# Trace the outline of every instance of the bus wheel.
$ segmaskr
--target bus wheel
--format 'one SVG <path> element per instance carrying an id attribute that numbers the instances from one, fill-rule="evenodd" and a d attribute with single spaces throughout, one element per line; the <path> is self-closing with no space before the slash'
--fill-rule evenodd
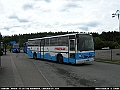
<path id="1" fill-rule="evenodd" d="M 57 59 L 58 63 L 63 63 L 63 59 L 62 55 L 58 54 L 60 55 L 57 55 Z"/>
<path id="2" fill-rule="evenodd" d="M 34 52 L 33 57 L 36 61 L 37 59 L 37 54 L 35 53 Z"/>

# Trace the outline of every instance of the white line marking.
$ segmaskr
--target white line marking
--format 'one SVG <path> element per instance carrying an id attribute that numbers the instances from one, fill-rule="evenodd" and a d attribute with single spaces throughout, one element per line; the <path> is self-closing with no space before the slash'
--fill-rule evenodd
<path id="1" fill-rule="evenodd" d="M 52 86 L 47 79 L 46 77 L 45 79 L 45 77 L 40 70 L 33 61 L 32 61 L 35 66 L 38 70 L 42 76 L 47 82 L 50 86 L 51 88 Z"/>

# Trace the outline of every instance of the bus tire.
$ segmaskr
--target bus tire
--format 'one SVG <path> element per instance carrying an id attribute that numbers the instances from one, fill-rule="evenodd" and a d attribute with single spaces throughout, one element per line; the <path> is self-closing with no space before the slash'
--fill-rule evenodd
<path id="1" fill-rule="evenodd" d="M 60 54 L 58 54 L 57 57 L 57 62 L 59 63 L 63 63 L 63 56 Z"/>
<path id="2" fill-rule="evenodd" d="M 36 61 L 37 60 L 37 56 L 36 52 L 34 52 L 33 57 Z"/>

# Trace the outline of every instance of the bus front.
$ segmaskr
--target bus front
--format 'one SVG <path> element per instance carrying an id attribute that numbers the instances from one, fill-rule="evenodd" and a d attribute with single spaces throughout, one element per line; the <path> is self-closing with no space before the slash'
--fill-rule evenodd
<path id="1" fill-rule="evenodd" d="M 12 52 L 16 53 L 20 53 L 20 49 L 19 44 L 13 44 L 12 51 Z"/>
<path id="2" fill-rule="evenodd" d="M 95 54 L 94 49 L 94 43 L 92 35 L 88 34 L 77 34 L 76 38 L 77 36 L 77 41 L 76 39 L 77 43 L 76 57 L 76 65 L 78 63 L 82 63 L 87 62 L 94 61 Z"/>

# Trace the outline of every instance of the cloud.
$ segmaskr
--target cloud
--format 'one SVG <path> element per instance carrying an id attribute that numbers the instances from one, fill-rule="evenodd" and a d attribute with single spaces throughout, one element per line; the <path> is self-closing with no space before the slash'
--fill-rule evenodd
<path id="1" fill-rule="evenodd" d="M 25 23 L 23 22 L 28 22 L 28 20 L 23 18 L 18 18 L 18 20 L 21 24 L 21 22 Z"/>
<path id="2" fill-rule="evenodd" d="M 75 23 L 70 23 L 62 24 L 62 26 L 83 26 L 92 27 L 96 27 L 101 23 L 97 21 L 89 21 L 91 22 L 87 22 Z"/>
<path id="3" fill-rule="evenodd" d="M 80 26 L 82 27 L 78 27 L 78 29 L 82 29 L 83 30 L 88 31 L 88 27 L 86 26 Z"/>
<path id="4" fill-rule="evenodd" d="M 79 30 L 82 30 L 83 33 L 84 31 L 91 31 L 92 32 L 92 31 L 95 31 L 98 30 L 98 28 L 100 28 L 99 25 L 101 25 L 101 23 L 99 21 L 90 21 L 90 22 L 76 22 L 76 23 L 75 22 L 72 23 L 72 22 L 71 23 L 63 23 L 61 26 L 61 27 L 64 27 L 64 28 L 70 28 L 74 30 L 78 30 L 79 31 Z M 93 29 L 94 28 L 94 29 Z M 100 30 L 100 29 L 99 30 Z"/>
<path id="5" fill-rule="evenodd" d="M 76 8 L 81 7 L 76 3 L 69 3 L 64 7 L 71 8 Z"/>
<path id="6" fill-rule="evenodd" d="M 52 1 L 50 0 L 45 0 L 45 2 L 49 3 L 50 2 Z"/>
<path id="7" fill-rule="evenodd" d="M 62 12 L 66 11 L 69 12 L 70 10 L 78 8 L 82 8 L 82 6 L 76 2 L 68 2 L 67 0 L 67 3 L 63 5 L 63 6 L 60 11 Z"/>
<path id="8" fill-rule="evenodd" d="M 62 26 L 72 26 L 81 25 L 81 23 L 63 23 Z"/>
<path id="9" fill-rule="evenodd" d="M 109 31 L 110 30 L 114 30 L 118 31 L 118 19 L 113 19 L 111 15 L 118 9 L 119 9 L 119 0 L 110 1 L 110 0 L 65 0 L 11 0 L 1 0 L 2 3 L 0 7 L 1 14 L 0 17 L 0 32 L 1 30 L 4 34 L 11 33 L 11 34 L 18 33 L 39 32 L 39 31 L 42 32 L 47 31 L 45 32 L 54 31 L 83 31 L 95 31 L 99 33 L 100 32 L 103 30 Z M 15 31 L 14 33 L 12 32 Z"/>
<path id="10" fill-rule="evenodd" d="M 23 22 L 27 22 L 29 21 L 25 18 L 21 18 L 19 17 L 15 14 L 11 15 L 7 18 L 11 19 L 15 19 L 19 21 L 20 23 L 22 22 L 25 23 Z"/>
<path id="11" fill-rule="evenodd" d="M 11 15 L 7 18 L 12 19 L 18 19 L 18 16 L 14 14 L 12 15 Z"/>
<path id="12" fill-rule="evenodd" d="M 42 10 L 42 12 L 51 12 L 51 10 L 49 9 L 45 10 Z"/>
<path id="13" fill-rule="evenodd" d="M 81 23 L 81 26 L 77 28 L 79 29 L 86 30 L 84 31 L 89 31 L 91 29 L 89 28 L 94 28 L 98 27 L 99 24 L 100 26 L 100 22 L 96 21 L 89 21 L 91 22 Z"/>
<path id="14" fill-rule="evenodd" d="M 4 29 L 8 31 L 9 31 L 10 28 L 11 30 L 11 27 L 7 27 L 7 26 L 2 29 Z"/>
<path id="15" fill-rule="evenodd" d="M 97 21 L 92 21 L 90 22 L 84 23 L 85 26 L 94 27 L 96 27 L 101 23 Z"/>
<path id="16" fill-rule="evenodd" d="M 44 1 L 48 3 L 52 2 L 50 1 L 52 0 L 33 0 L 36 1 Z"/>
<path id="17" fill-rule="evenodd" d="M 22 8 L 25 10 L 32 9 L 33 7 L 34 6 L 28 3 L 26 4 L 24 4 Z"/>

